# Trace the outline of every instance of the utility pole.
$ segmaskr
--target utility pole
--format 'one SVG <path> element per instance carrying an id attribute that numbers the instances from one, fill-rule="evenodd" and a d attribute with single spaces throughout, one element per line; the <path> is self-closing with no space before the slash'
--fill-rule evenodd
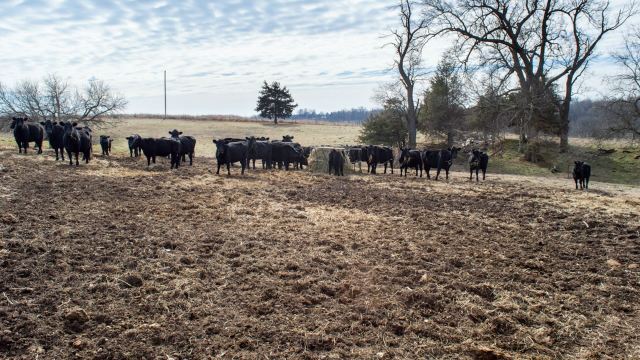
<path id="1" fill-rule="evenodd" d="M 166 87 L 166 70 L 164 70 L 164 120 L 166 120 L 167 116 L 167 104 Z"/>

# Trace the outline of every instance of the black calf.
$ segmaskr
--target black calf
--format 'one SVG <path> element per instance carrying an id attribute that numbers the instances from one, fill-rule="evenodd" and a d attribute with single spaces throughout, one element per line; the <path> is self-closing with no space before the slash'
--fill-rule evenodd
<path id="1" fill-rule="evenodd" d="M 401 150 L 399 161 L 400 165 L 400 175 L 401 177 L 404 169 L 405 178 L 407 175 L 407 169 L 411 167 L 416 169 L 416 175 L 422 177 L 423 164 L 421 151 L 417 150 L 413 150 L 405 148 Z"/>
<path id="2" fill-rule="evenodd" d="M 476 181 L 479 181 L 478 172 L 482 170 L 483 177 L 483 181 L 485 180 L 489 157 L 486 153 L 477 150 L 473 150 L 469 158 L 470 172 L 470 182 L 473 177 L 473 172 L 475 169 L 476 175 Z"/>
<path id="3" fill-rule="evenodd" d="M 104 155 L 109 156 L 111 151 L 112 143 L 113 139 L 109 138 L 111 137 L 107 135 L 100 135 L 100 143 L 102 151 L 102 155 Z"/>
<path id="4" fill-rule="evenodd" d="M 343 156 L 341 152 L 335 149 L 332 149 L 329 155 L 329 174 L 332 174 L 332 169 L 336 176 L 344 176 L 344 171 L 343 173 L 344 165 L 344 160 Z"/>
<path id="5" fill-rule="evenodd" d="M 573 177 L 576 185 L 576 189 L 580 188 L 582 190 L 588 190 L 589 180 L 591 173 L 591 166 L 583 161 L 574 161 Z"/>
<path id="6" fill-rule="evenodd" d="M 48 120 L 40 123 L 43 125 L 49 141 L 50 146 L 54 149 L 56 156 L 56 161 L 59 161 L 61 155 L 62 161 L 64 161 L 64 146 L 63 139 L 65 130 L 62 122 L 59 123 Z"/>
<path id="7" fill-rule="evenodd" d="M 135 134 L 126 138 L 128 142 L 128 146 L 130 151 L 130 157 L 137 157 L 141 155 L 142 153 L 141 141 L 142 139 L 140 135 L 136 134 Z"/>

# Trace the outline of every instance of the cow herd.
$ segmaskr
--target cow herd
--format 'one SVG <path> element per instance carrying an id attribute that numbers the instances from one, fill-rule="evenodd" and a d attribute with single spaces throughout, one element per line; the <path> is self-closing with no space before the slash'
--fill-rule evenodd
<path id="1" fill-rule="evenodd" d="M 231 175 L 231 166 L 235 163 L 241 163 L 241 174 L 250 169 L 250 163 L 256 169 L 255 160 L 261 160 L 263 169 L 302 169 L 306 166 L 313 148 L 303 146 L 293 141 L 294 136 L 286 135 L 280 140 L 270 140 L 264 137 L 228 138 L 212 140 L 216 147 L 217 175 L 221 167 L 226 166 L 227 174 Z M 46 134 L 51 148 L 55 151 L 57 162 L 60 158 L 64 161 L 66 152 L 71 166 L 75 155 L 75 165 L 79 166 L 79 154 L 87 164 L 92 155 L 92 130 L 67 121 L 55 122 L 49 120 L 39 123 L 29 123 L 28 118 L 14 117 L 10 125 L 20 152 L 26 153 L 31 141 L 38 149 L 38 154 L 42 154 L 42 144 Z M 183 136 L 181 131 L 175 130 L 169 131 L 170 137 L 152 138 L 144 138 L 137 134 L 132 135 L 126 138 L 131 157 L 146 156 L 148 166 L 156 162 L 156 157 L 165 157 L 170 159 L 172 169 L 177 167 L 189 157 L 189 165 L 193 165 L 193 160 L 195 153 L 196 139 L 192 136 Z M 344 176 L 344 166 L 347 159 L 353 164 L 365 162 L 367 166 L 367 173 L 376 174 L 379 166 L 384 166 L 384 174 L 389 170 L 393 175 L 395 158 L 393 149 L 387 146 L 369 145 L 349 146 L 344 149 L 332 149 L 329 154 L 328 173 L 340 176 Z M 406 177 L 409 169 L 415 170 L 415 176 L 423 177 L 423 170 L 431 180 L 431 169 L 436 169 L 435 180 L 439 178 L 441 171 L 445 171 L 447 181 L 454 160 L 462 149 L 457 147 L 451 147 L 446 149 L 436 150 L 423 150 L 400 148 L 398 159 L 400 174 Z M 488 154 L 475 149 L 470 152 L 468 161 L 470 174 L 469 180 L 473 180 L 474 171 L 479 182 L 479 171 L 485 181 L 489 158 Z M 573 176 L 577 189 L 588 189 L 591 166 L 581 161 L 576 161 L 574 165 Z M 103 156 L 110 156 L 113 139 L 107 135 L 100 135 L 99 141 Z"/>

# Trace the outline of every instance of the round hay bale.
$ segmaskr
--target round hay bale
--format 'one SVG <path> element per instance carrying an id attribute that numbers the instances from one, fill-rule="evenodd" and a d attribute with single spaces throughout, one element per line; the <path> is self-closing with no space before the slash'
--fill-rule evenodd
<path id="1" fill-rule="evenodd" d="M 317 147 L 312 150 L 308 160 L 309 164 L 308 169 L 313 172 L 319 173 L 323 173 L 328 174 L 329 168 L 329 155 L 332 150 L 337 150 L 341 153 L 344 160 L 344 171 L 345 175 L 353 173 L 353 169 L 349 166 L 350 164 L 346 155 L 346 151 L 344 148 L 336 147 Z"/>

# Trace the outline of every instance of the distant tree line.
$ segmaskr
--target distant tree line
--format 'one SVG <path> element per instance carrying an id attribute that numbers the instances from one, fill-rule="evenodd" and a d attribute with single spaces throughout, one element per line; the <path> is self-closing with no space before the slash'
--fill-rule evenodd
<path id="1" fill-rule="evenodd" d="M 328 122 L 361 124 L 363 122 L 371 115 L 382 111 L 378 109 L 369 109 L 362 107 L 358 108 L 348 109 L 330 112 L 316 112 L 316 110 L 310 109 L 299 109 L 291 118 L 294 120 L 314 120 Z"/>

